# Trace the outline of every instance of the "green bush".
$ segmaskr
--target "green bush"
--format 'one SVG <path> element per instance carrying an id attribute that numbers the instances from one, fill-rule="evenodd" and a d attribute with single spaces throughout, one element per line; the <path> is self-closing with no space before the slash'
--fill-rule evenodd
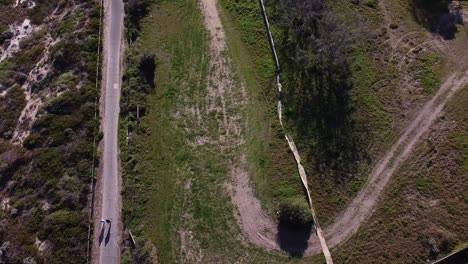
<path id="1" fill-rule="evenodd" d="M 378 0 L 367 0 L 363 3 L 367 6 L 373 8 L 377 8 L 378 4 Z"/>
<path id="2" fill-rule="evenodd" d="M 71 114 L 76 111 L 79 107 L 81 103 L 80 98 L 77 92 L 75 91 L 67 91 L 47 104 L 45 108 L 49 113 L 57 115 L 64 115 Z"/>
<path id="3" fill-rule="evenodd" d="M 31 20 L 32 24 L 38 25 L 42 24 L 44 20 L 51 12 L 56 6 L 59 1 L 38 0 L 35 1 L 36 6 L 34 8 L 30 9 L 29 8 L 29 12 L 28 16 Z"/>
<path id="4" fill-rule="evenodd" d="M 26 102 L 23 90 L 19 86 L 15 86 L 10 89 L 4 97 L 0 97 L 0 137 L 10 139 L 12 135 L 13 129 L 16 127 L 17 121 L 21 113 L 21 110 L 26 106 Z"/>
<path id="5" fill-rule="evenodd" d="M 396 29 L 400 26 L 399 25 L 395 23 L 391 23 L 389 26 L 390 29 Z"/>
<path id="6" fill-rule="evenodd" d="M 313 222 L 312 216 L 309 208 L 306 202 L 301 200 L 286 200 L 279 205 L 279 218 L 280 222 L 288 225 L 295 226 L 304 226 L 312 224 Z"/>

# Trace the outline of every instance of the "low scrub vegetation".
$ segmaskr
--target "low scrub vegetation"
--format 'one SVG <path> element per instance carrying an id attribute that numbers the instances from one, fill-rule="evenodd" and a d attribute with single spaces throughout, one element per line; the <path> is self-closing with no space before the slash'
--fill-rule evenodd
<path id="1" fill-rule="evenodd" d="M 354 106 L 350 92 L 354 85 L 352 78 L 352 71 L 350 61 L 353 42 L 359 37 L 354 25 L 340 16 L 337 10 L 325 9 L 325 4 L 322 0 L 302 2 L 281 0 L 276 8 L 278 16 L 279 25 L 281 29 L 280 46 L 285 92 L 286 115 L 293 123 L 294 128 L 303 140 L 304 147 L 312 149 L 310 154 L 314 161 L 314 166 L 322 170 L 334 170 L 337 180 L 344 180 L 348 175 L 356 172 L 356 161 L 360 159 L 359 155 L 365 155 L 363 150 L 359 149 L 353 136 L 354 129 L 352 117 Z"/>
<path id="2" fill-rule="evenodd" d="M 0 96 L 0 137 L 3 137 L 3 139 L 8 140 L 12 138 L 16 123 L 21 113 L 21 109 L 23 109 L 26 104 L 24 93 L 19 86 L 16 85 L 9 89 L 5 96 Z"/>
<path id="3" fill-rule="evenodd" d="M 141 147 L 138 141 L 140 136 L 145 134 L 145 128 L 141 126 L 140 119 L 145 116 L 147 108 L 147 96 L 154 92 L 155 84 L 156 60 L 156 56 L 143 49 L 138 38 L 140 33 L 140 20 L 148 13 L 149 0 L 131 0 L 126 3 L 125 8 L 126 15 L 125 22 L 125 33 L 128 46 L 125 53 L 125 68 L 122 83 L 122 93 L 120 105 L 121 109 L 120 114 L 120 148 L 122 152 L 121 158 L 123 166 L 122 176 L 123 178 L 123 192 L 122 190 L 124 208 L 123 213 L 124 224 L 127 231 L 131 229 L 134 222 L 139 221 L 140 214 L 134 213 L 144 206 L 145 202 L 138 198 L 137 192 L 142 191 L 139 183 L 141 180 L 141 172 L 137 169 L 141 167 L 140 160 L 142 156 Z M 150 263 L 151 259 L 148 248 L 144 245 L 145 241 L 138 239 L 137 247 L 125 247 L 122 262 L 125 263 Z"/>
<path id="4" fill-rule="evenodd" d="M 434 53 L 426 51 L 419 55 L 418 60 L 417 67 L 419 72 L 417 75 L 421 82 L 425 92 L 428 94 L 434 93 L 439 87 L 441 83 L 439 74 L 438 69 L 441 68 L 437 66 L 441 64 L 441 58 Z"/>
<path id="5" fill-rule="evenodd" d="M 77 2 L 69 1 L 35 1 L 36 5 L 28 14 L 34 24 L 39 25 L 44 22 L 43 28 L 21 41 L 19 52 L 2 63 L 0 68 L 8 68 L 14 75 L 2 73 L 0 82 L 9 89 L 5 96 L 0 98 L 0 131 L 2 135 L 0 142 L 0 170 L 2 194 L 2 222 L 0 229 L 0 244 L 9 244 L 8 249 L 4 251 L 1 260 L 7 263 L 22 263 L 27 260 L 31 263 L 62 263 L 67 260 L 79 263 L 86 262 L 90 186 L 93 164 L 93 140 L 97 135 L 99 123 L 95 118 L 96 104 L 99 93 L 96 84 L 97 43 L 99 24 L 99 2 L 90 0 Z M 11 144 L 9 140 L 17 124 L 19 115 L 26 104 L 26 99 L 22 88 L 23 84 L 30 88 L 33 95 L 41 99 L 44 103 L 40 108 L 29 135 L 21 146 Z M 54 45 L 45 59 L 52 69 L 37 82 L 27 84 L 25 78 L 45 54 L 45 41 L 47 33 L 54 37 L 61 35 L 60 41 Z M 52 20 L 45 23 L 45 18 L 51 15 L 54 10 L 58 14 L 65 12 L 72 12 L 61 21 L 66 24 L 72 20 L 69 27 L 61 27 Z"/>

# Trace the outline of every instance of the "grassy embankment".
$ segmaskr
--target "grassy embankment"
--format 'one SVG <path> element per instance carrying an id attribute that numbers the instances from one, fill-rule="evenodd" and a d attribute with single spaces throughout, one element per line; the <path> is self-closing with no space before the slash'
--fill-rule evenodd
<path id="1" fill-rule="evenodd" d="M 437 119 L 423 141 L 417 146 L 412 155 L 394 174 L 386 192 L 372 217 L 367 222 L 366 229 L 362 229 L 337 252 L 338 260 L 343 263 L 371 263 L 380 262 L 417 263 L 438 258 L 462 247 L 467 240 L 466 219 L 468 199 L 466 175 L 468 168 L 467 163 L 466 112 L 463 107 L 468 95 L 466 86 L 458 91 L 447 104 L 441 117 Z M 460 61 L 449 61 L 450 54 L 436 53 L 432 48 L 427 51 L 418 53 L 413 68 L 422 85 L 425 94 L 434 94 L 439 85 L 441 76 L 446 76 L 460 70 Z M 417 43 L 422 43 L 426 33 L 411 15 L 408 1 L 390 0 L 386 4 L 392 16 L 406 33 L 407 39 Z M 467 27 L 459 26 L 454 40 L 443 44 L 463 59 L 465 50 L 459 43 L 466 43 Z M 435 244 L 440 253 L 431 252 L 430 242 Z M 402 45 L 409 41 L 402 41 Z"/>
<path id="2" fill-rule="evenodd" d="M 342 14 L 356 13 L 367 19 L 362 38 L 368 39 L 355 45 L 350 55 L 353 87 L 350 94 L 354 110 L 352 117 L 353 121 L 353 132 L 350 138 L 363 154 L 357 169 L 349 179 L 339 182 L 334 175 L 324 175 L 319 172 L 313 160 L 314 151 L 308 146 L 315 141 L 314 137 L 302 135 L 296 129 L 296 124 L 290 122 L 290 127 L 296 134 L 295 138 L 304 160 L 304 164 L 309 175 L 312 193 L 318 212 L 319 218 L 323 222 L 330 220 L 360 188 L 369 172 L 369 162 L 381 153 L 394 140 L 396 132 L 391 129 L 392 119 L 388 108 L 392 101 L 384 98 L 391 98 L 397 90 L 388 82 L 382 82 L 383 79 L 394 79 L 396 75 L 391 65 L 372 58 L 384 56 L 388 48 L 381 43 L 386 39 L 385 29 L 380 29 L 381 20 L 376 6 L 363 4 L 357 6 L 343 3 L 333 8 Z M 251 167 L 256 169 L 251 175 L 253 182 L 265 208 L 270 209 L 276 207 L 278 202 L 300 194 L 296 181 L 298 177 L 293 164 L 286 166 L 282 163 L 290 157 L 277 121 L 276 112 L 276 94 L 273 77 L 273 64 L 270 50 L 265 33 L 264 26 L 257 2 L 224 0 L 220 2 L 224 10 L 226 20 L 232 19 L 231 23 L 236 30 L 228 28 L 228 35 L 238 34 L 239 38 L 231 40 L 232 45 L 244 45 L 247 52 L 234 54 L 234 59 L 239 58 L 240 70 L 247 82 L 247 86 L 260 93 L 266 109 L 268 123 L 264 121 L 253 123 L 259 134 L 268 135 L 267 130 L 261 128 L 271 126 L 274 133 L 264 140 L 264 152 L 259 151 L 261 147 L 255 148 L 254 144 L 249 145 L 253 157 L 258 156 L 262 157 L 261 163 L 251 159 Z M 268 7 L 278 49 L 282 47 L 282 32 L 278 25 L 276 6 Z M 379 88 L 373 85 L 379 81 L 384 84 Z"/>
<path id="3" fill-rule="evenodd" d="M 468 182 L 465 176 L 468 172 L 468 154 L 466 144 L 467 140 L 466 103 L 468 99 L 468 91 L 465 87 L 454 95 L 445 108 L 444 113 L 435 123 L 424 141 L 416 148 L 414 153 L 397 171 L 376 211 L 366 224 L 366 229 L 362 229 L 339 249 L 336 255 L 340 263 L 369 263 L 382 262 L 415 263 L 424 262 L 429 259 L 439 258 L 465 243 L 468 239 L 468 223 L 466 217 L 468 213 Z M 432 254 L 429 245 L 431 238 L 436 245 L 441 254 Z"/>
<path id="4" fill-rule="evenodd" d="M 131 141 L 138 152 L 134 155 L 137 162 L 133 176 L 124 178 L 124 208 L 125 226 L 130 227 L 139 242 L 140 248 L 139 257 L 144 259 L 155 249 L 160 262 L 164 263 L 201 261 L 207 263 L 231 263 L 237 261 L 256 263 L 268 261 L 270 263 L 285 262 L 287 258 L 276 253 L 267 253 L 241 242 L 242 238 L 233 213 L 235 212 L 225 185 L 230 182 L 229 167 L 237 162 L 239 157 L 243 153 L 243 149 L 223 140 L 223 130 L 220 126 L 221 113 L 207 109 L 207 86 L 209 71 L 208 40 L 196 0 L 188 1 L 162 1 L 150 8 L 150 12 L 142 22 L 140 43 L 142 48 L 157 55 L 156 84 L 154 91 L 147 98 L 147 109 L 140 123 L 141 134 L 134 135 Z M 248 114 L 244 108 L 238 108 L 227 99 L 227 114 L 240 113 L 244 115 Z M 236 71 L 234 98 L 240 98 L 239 79 Z M 233 47 L 227 54 L 238 52 Z M 130 256 L 126 253 L 124 258 L 128 261 Z"/>
<path id="5" fill-rule="evenodd" d="M 263 20 L 261 14 L 259 4 L 255 2 L 244 1 L 238 2 L 223 0 L 219 5 L 228 40 L 229 50 L 237 71 L 249 93 L 249 102 L 247 110 L 248 123 L 247 132 L 248 141 L 247 148 L 249 163 L 249 174 L 253 187 L 265 210 L 274 218 L 278 205 L 282 202 L 289 201 L 302 203 L 306 201 L 303 195 L 301 183 L 297 173 L 297 168 L 292 154 L 284 137 L 284 133 L 279 123 L 277 109 L 277 89 L 274 74 L 275 70 Z"/>

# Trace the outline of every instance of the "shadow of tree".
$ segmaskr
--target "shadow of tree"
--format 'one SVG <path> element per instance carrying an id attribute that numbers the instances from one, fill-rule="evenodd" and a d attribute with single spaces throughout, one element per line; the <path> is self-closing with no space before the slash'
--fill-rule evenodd
<path id="1" fill-rule="evenodd" d="M 432 32 L 437 34 L 448 40 L 454 38 L 457 31 L 457 24 L 462 24 L 463 20 L 461 8 L 454 7 L 450 8 L 452 1 L 450 0 L 412 0 L 411 5 L 411 10 L 413 15 L 417 22 Z"/>
<path id="2" fill-rule="evenodd" d="M 353 88 L 353 77 L 351 69 L 349 56 L 354 42 L 360 38 L 359 33 L 347 24 L 347 19 L 340 16 L 331 11 L 323 11 L 319 0 L 306 5 L 302 2 L 283 0 L 282 9 L 283 13 L 283 38 L 281 44 L 281 55 L 285 92 L 286 115 L 296 129 L 298 142 L 303 148 L 308 149 L 308 161 L 316 165 L 318 171 L 332 170 L 337 179 L 341 180 L 356 171 L 356 162 L 363 153 L 358 144 L 358 136 L 355 132 L 353 119 L 354 107 L 350 92 Z"/>
<path id="3" fill-rule="evenodd" d="M 313 225 L 312 224 L 299 226 L 290 225 L 290 224 L 280 221 L 278 227 L 277 242 L 280 248 L 292 257 L 296 257 L 298 258 L 303 256 L 308 246 L 308 241 L 310 237 Z"/>

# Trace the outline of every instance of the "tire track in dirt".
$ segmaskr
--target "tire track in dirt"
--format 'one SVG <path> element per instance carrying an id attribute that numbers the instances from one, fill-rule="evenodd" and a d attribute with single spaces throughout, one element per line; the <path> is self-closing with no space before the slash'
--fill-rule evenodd
<path id="1" fill-rule="evenodd" d="M 226 56 L 222 55 L 226 48 L 226 40 L 217 8 L 217 0 L 201 0 L 201 8 L 203 15 L 205 25 L 210 37 L 210 66 L 211 70 L 208 83 L 206 100 L 207 110 L 207 114 L 211 111 L 216 111 L 223 114 L 220 128 L 224 129 L 225 135 L 220 135 L 219 144 L 224 145 L 238 146 L 242 150 L 244 141 L 242 134 L 239 115 L 235 114 L 228 115 L 226 109 L 227 105 L 232 105 L 236 108 L 242 108 L 247 101 L 247 96 L 244 87 L 240 84 L 240 96 L 233 96 L 234 84 L 232 78 L 230 63 Z M 231 183 L 225 184 L 238 211 L 234 215 L 239 225 L 244 238 L 254 244 L 265 248 L 269 250 L 280 250 L 276 242 L 276 236 L 277 234 L 276 225 L 268 215 L 262 210 L 260 202 L 255 196 L 253 191 L 250 186 L 250 181 L 247 169 L 247 163 L 245 155 L 238 153 L 236 158 L 234 158 L 229 169 Z M 220 104 L 215 104 L 219 98 Z"/>
<path id="2" fill-rule="evenodd" d="M 361 225 L 373 212 L 378 199 L 383 192 L 393 173 L 409 156 L 416 145 L 421 138 L 429 129 L 432 124 L 442 111 L 446 103 L 453 95 L 458 90 L 462 88 L 464 84 L 468 82 L 468 71 L 465 71 L 460 77 L 455 73 L 445 80 L 436 94 L 431 100 L 426 103 L 415 118 L 386 155 L 376 165 L 372 171 L 363 187 L 345 210 L 334 220 L 332 224 L 325 229 L 325 235 L 332 247 L 344 241 L 356 232 Z"/>

